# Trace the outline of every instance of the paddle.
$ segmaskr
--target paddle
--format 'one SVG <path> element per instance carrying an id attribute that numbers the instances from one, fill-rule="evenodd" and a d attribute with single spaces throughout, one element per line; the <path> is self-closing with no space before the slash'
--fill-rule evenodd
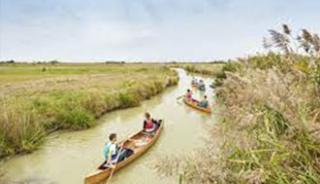
<path id="1" fill-rule="evenodd" d="M 123 150 L 123 145 L 122 145 L 118 152 L 115 160 L 116 162 L 114 166 L 111 171 L 110 175 L 107 181 L 106 180 L 106 184 L 109 184 L 113 176 L 115 169 L 117 166 L 121 151 Z"/>
<path id="2" fill-rule="evenodd" d="M 184 95 L 177 97 L 176 100 L 179 100 L 185 96 L 186 95 Z"/>
<path id="3" fill-rule="evenodd" d="M 181 105 L 181 103 L 180 99 L 185 97 L 185 95 L 183 95 L 176 98 L 178 104 Z"/>
<path id="4" fill-rule="evenodd" d="M 124 144 L 125 141 L 124 142 L 123 140 L 122 145 L 119 150 L 117 154 L 116 159 L 115 158 L 116 163 L 112 169 L 112 170 L 108 179 L 106 182 L 106 184 L 109 184 L 113 176 L 115 169 L 117 166 L 120 155 L 121 151 L 122 152 Z M 127 140 L 134 135 L 135 134 L 128 136 L 127 139 L 124 139 Z"/>

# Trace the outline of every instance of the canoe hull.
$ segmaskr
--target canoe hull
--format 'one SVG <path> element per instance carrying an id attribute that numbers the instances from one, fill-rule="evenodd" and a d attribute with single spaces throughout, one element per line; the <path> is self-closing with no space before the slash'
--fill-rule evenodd
<path id="1" fill-rule="evenodd" d="M 191 102 L 185 99 L 183 100 L 185 104 L 199 111 L 204 112 L 210 114 L 212 112 L 210 108 L 203 108 L 198 106 L 198 102 Z"/>
<path id="2" fill-rule="evenodd" d="M 160 126 L 157 131 L 156 133 L 150 141 L 149 143 L 143 146 L 137 150 L 135 150 L 134 149 L 135 153 L 123 161 L 117 164 L 116 169 L 115 167 L 114 173 L 115 173 L 129 164 L 138 158 L 142 155 L 149 149 L 153 146 L 158 139 L 162 131 L 163 127 L 163 122 L 161 122 Z M 110 175 L 112 170 L 111 168 L 108 168 L 103 170 L 99 169 L 95 172 L 88 175 L 85 179 L 84 183 L 87 184 L 97 184 L 101 183 L 107 179 Z M 141 131 L 136 134 L 130 137 L 129 139 L 138 135 L 142 133 L 142 131 Z M 105 163 L 101 164 L 102 165 Z"/>

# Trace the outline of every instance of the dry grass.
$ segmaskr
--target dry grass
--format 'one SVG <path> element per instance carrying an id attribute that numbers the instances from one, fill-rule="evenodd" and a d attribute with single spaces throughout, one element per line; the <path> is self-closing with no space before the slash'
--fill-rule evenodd
<path id="1" fill-rule="evenodd" d="M 215 130 L 210 130 L 213 136 L 206 142 L 207 147 L 192 155 L 188 155 L 185 159 L 170 157 L 165 158 L 156 168 L 166 175 L 179 175 L 179 182 L 192 184 L 205 183 L 250 183 L 254 184 L 265 183 L 306 183 L 315 184 L 320 181 L 320 98 L 315 89 L 317 83 L 312 80 L 316 69 L 311 66 L 299 67 L 305 61 L 306 57 L 289 57 L 304 60 L 302 61 L 289 61 L 285 59 L 280 63 L 276 60 L 271 61 L 270 58 L 282 58 L 273 54 L 271 55 L 250 57 L 229 65 L 235 65 L 232 71 L 225 71 L 225 76 L 221 85 L 217 89 L 218 100 L 224 108 L 222 113 L 224 120 Z M 169 166 L 161 163 L 174 163 Z"/>
<path id="2" fill-rule="evenodd" d="M 320 101 L 314 90 L 314 84 L 310 79 L 308 74 L 295 70 L 285 73 L 275 68 L 264 70 L 249 68 L 240 72 L 228 73 L 222 87 L 218 89 L 218 94 L 226 106 L 225 125 L 225 130 L 228 136 L 227 146 L 223 147 L 224 161 L 227 169 L 225 172 L 228 176 L 225 181 L 230 182 L 239 181 L 239 183 L 290 183 L 294 182 L 309 183 L 317 183 L 320 179 L 320 167 L 319 163 L 320 157 L 320 120 L 319 116 L 320 110 Z"/>
<path id="3" fill-rule="evenodd" d="M 290 41 L 286 40 L 291 38 L 291 31 L 288 27 L 284 27 L 284 33 L 277 32 L 287 38 L 273 40 L 275 47 L 280 48 L 283 54 L 270 53 L 266 55 L 259 55 L 239 60 L 225 65 L 220 74 L 216 75 L 220 81 L 219 85 L 216 90 L 220 106 L 224 107 L 222 115 L 224 119 L 212 134 L 213 138 L 208 140 L 208 147 L 198 152 L 195 156 L 191 155 L 184 159 L 168 159 L 174 164 L 171 169 L 168 165 L 156 167 L 166 175 L 179 175 L 180 183 L 202 183 L 206 184 L 213 183 L 262 184 L 266 183 L 275 184 L 290 184 L 295 183 L 316 184 L 320 182 L 320 74 L 320 58 L 316 57 L 319 53 L 317 38 L 316 34 L 303 35 L 303 39 L 311 50 L 306 50 L 307 55 L 300 55 L 295 53 Z M 219 139 L 220 144 L 213 140 Z M 170 169 L 163 171 L 164 167 Z M 278 36 L 272 33 L 272 37 Z M 216 152 L 216 147 L 220 148 Z M 306 34 L 304 30 L 302 34 Z"/>

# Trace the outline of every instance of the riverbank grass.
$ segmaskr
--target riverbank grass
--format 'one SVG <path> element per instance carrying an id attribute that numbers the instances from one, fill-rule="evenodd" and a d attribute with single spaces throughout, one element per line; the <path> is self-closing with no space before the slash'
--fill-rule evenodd
<path id="1" fill-rule="evenodd" d="M 0 108 L 0 157 L 4 157 L 10 155 L 19 153 L 30 152 L 38 148 L 44 140 L 45 136 L 51 132 L 62 129 L 75 130 L 85 129 L 94 126 L 96 123 L 95 119 L 109 111 L 118 109 L 131 107 L 139 105 L 142 100 L 147 99 L 159 93 L 169 86 L 177 84 L 178 78 L 176 73 L 168 68 L 160 65 L 142 64 L 78 64 L 74 65 L 60 64 L 56 65 L 42 64 L 41 66 L 35 65 L 22 65 L 16 64 L 10 65 L 6 64 L 5 66 L 0 66 L 3 73 L 0 74 L 1 87 L 0 94 L 0 101 L 2 105 Z M 5 80 L 16 74 L 18 75 L 19 80 Z M 44 71 L 44 78 L 40 77 Z M 23 80 L 24 75 L 28 76 Z M 43 71 L 44 66 L 47 70 Z"/>

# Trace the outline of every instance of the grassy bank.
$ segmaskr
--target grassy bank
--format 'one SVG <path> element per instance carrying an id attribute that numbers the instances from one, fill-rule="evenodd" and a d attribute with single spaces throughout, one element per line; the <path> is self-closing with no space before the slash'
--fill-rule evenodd
<path id="1" fill-rule="evenodd" d="M 272 53 L 244 58 L 227 64 L 221 72 L 219 84 L 216 90 L 220 108 L 222 106 L 221 113 L 223 120 L 212 132 L 212 139 L 207 140 L 207 147 L 195 155 L 182 160 L 179 158 L 163 162 L 172 164 L 159 168 L 166 174 L 179 174 L 182 183 L 245 183 L 258 184 L 262 183 L 283 184 L 299 183 L 316 184 L 320 182 L 320 60 L 319 56 L 320 48 L 320 40 L 316 38 L 315 34 L 301 35 L 300 42 L 308 45 L 309 51 L 303 55 L 297 53 L 284 43 L 276 45 L 284 47 L 284 52 L 278 54 Z M 285 38 L 290 32 L 284 31 Z"/>
<path id="2" fill-rule="evenodd" d="M 200 74 L 205 75 L 218 76 L 221 71 L 221 70 L 225 64 L 224 62 L 214 62 L 210 63 L 197 63 L 179 64 L 175 64 L 171 66 L 176 67 L 177 67 L 185 69 L 187 72 Z"/>
<path id="3" fill-rule="evenodd" d="M 141 64 L 77 64 L 73 65 L 63 64 L 57 64 L 53 65 L 47 64 L 36 65 L 14 64 L 2 64 L 0 67 L 0 101 L 2 105 L 0 107 L 0 157 L 3 157 L 14 154 L 33 151 L 43 142 L 46 135 L 51 132 L 61 129 L 79 130 L 94 126 L 96 122 L 95 119 L 107 112 L 112 110 L 130 107 L 139 105 L 142 100 L 147 99 L 161 92 L 167 87 L 177 83 L 178 78 L 175 72 L 161 65 Z"/>
<path id="4" fill-rule="evenodd" d="M 227 60 L 229 61 L 221 62 L 201 63 L 200 64 L 196 63 L 180 64 L 175 64 L 171 66 L 185 69 L 188 72 L 196 74 L 206 75 L 211 76 L 214 78 L 214 83 L 210 86 L 216 86 L 214 87 L 220 86 L 222 85 L 222 81 L 227 78 L 226 77 L 226 73 L 229 72 L 234 72 L 238 66 L 237 62 L 231 60 Z"/>

